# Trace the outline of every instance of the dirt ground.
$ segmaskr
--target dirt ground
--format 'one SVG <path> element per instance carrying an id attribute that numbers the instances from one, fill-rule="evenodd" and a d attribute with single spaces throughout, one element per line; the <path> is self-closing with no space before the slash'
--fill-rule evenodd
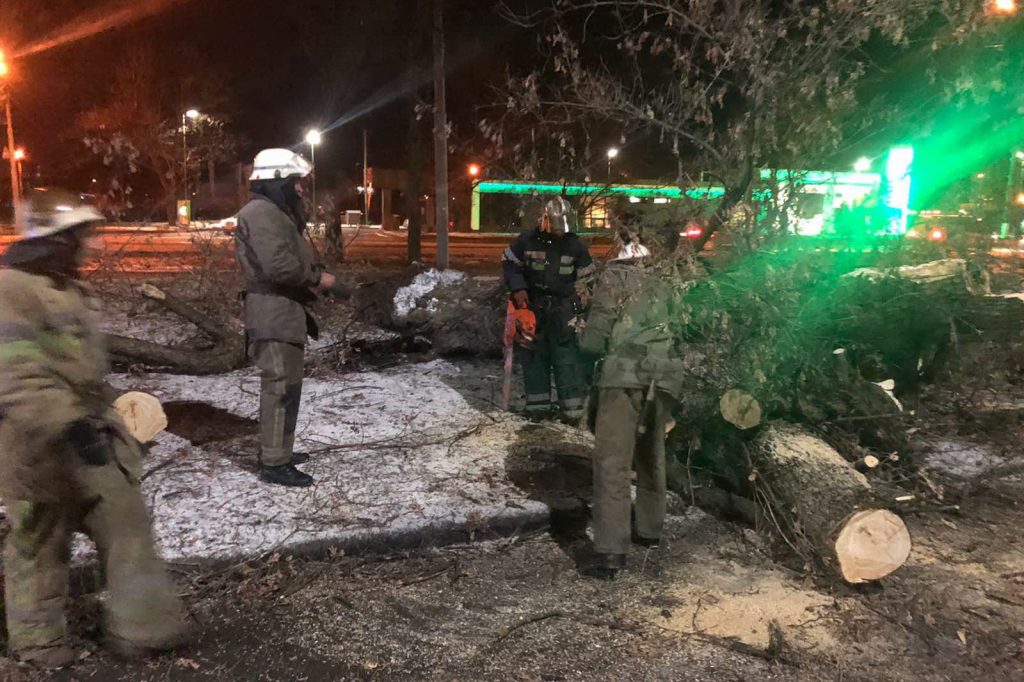
<path id="1" fill-rule="evenodd" d="M 754 535 L 693 510 L 676 509 L 662 549 L 634 551 L 628 572 L 612 583 L 580 577 L 575 563 L 587 554 L 582 515 L 568 512 L 547 532 L 390 556 L 294 558 L 280 557 L 230 570 L 179 576 L 199 632 L 194 646 L 149 662 L 125 664 L 106 655 L 93 644 L 99 601 L 91 594 L 73 600 L 73 625 L 85 656 L 75 669 L 51 676 L 33 675 L 0 658 L 0 680 L 349 680 L 436 679 L 453 680 L 915 680 L 1024 679 L 1024 565 L 1016 530 L 1024 519 L 1019 486 L 1011 484 L 965 504 L 959 514 L 923 513 L 908 518 L 917 545 L 910 564 L 880 585 L 860 590 L 813 584 L 773 562 Z"/>
<path id="2" fill-rule="evenodd" d="M 508 456 L 511 481 L 554 509 L 550 530 L 478 539 L 472 544 L 375 555 L 275 556 L 218 570 L 175 569 L 197 628 L 192 646 L 151 661 L 126 663 L 108 656 L 97 644 L 101 597 L 79 587 L 69 609 L 75 643 L 82 657 L 74 669 L 48 676 L 32 672 L 0 657 L 0 681 L 107 680 L 577 680 L 1024 680 L 1024 550 L 1019 529 L 1024 526 L 1024 479 L 1018 474 L 967 485 L 964 472 L 932 473 L 920 502 L 904 511 L 915 546 L 907 566 L 877 584 L 857 588 L 809 578 L 751 530 L 706 515 L 675 498 L 662 548 L 632 552 L 629 570 L 610 583 L 582 577 L 577 567 L 589 557 L 586 533 L 589 466 L 586 452 L 551 440 L 543 425 L 527 428 Z M 921 397 L 923 424 L 912 435 L 918 440 L 949 438 L 995 450 L 997 461 L 1018 462 L 1023 431 L 1017 402 L 981 418 L 959 383 Z M 494 401 L 494 362 L 474 361 L 465 363 L 463 395 L 480 404 Z M 999 396 L 1018 399 L 1020 368 L 1007 368 L 1005 375 L 981 377 Z M 189 406 L 177 405 L 179 420 L 188 423 Z M 96 576 L 87 572 L 75 584 L 94 585 Z M 204 437 L 203 424 L 190 424 L 191 436 Z M 238 436 L 250 432 L 252 424 L 237 423 Z"/>

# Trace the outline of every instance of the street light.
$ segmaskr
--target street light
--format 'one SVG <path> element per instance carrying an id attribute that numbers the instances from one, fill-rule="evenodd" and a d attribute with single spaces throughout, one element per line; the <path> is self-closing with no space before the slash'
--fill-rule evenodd
<path id="1" fill-rule="evenodd" d="M 467 168 L 467 172 L 470 177 L 476 178 L 480 175 L 481 171 L 481 167 L 475 163 L 471 163 Z"/>
<path id="2" fill-rule="evenodd" d="M 318 211 L 316 187 L 316 172 L 315 149 L 322 141 L 322 135 L 320 131 L 313 129 L 308 132 L 306 136 L 306 142 L 310 145 L 312 172 L 311 170 L 312 186 L 313 227 L 314 233 L 318 227 Z"/>
<path id="3" fill-rule="evenodd" d="M 1015 152 L 1015 157 L 1019 160 L 1024 161 L 1024 151 L 1019 151 Z"/>
<path id="4" fill-rule="evenodd" d="M 186 111 L 182 115 L 182 128 L 183 150 L 183 174 L 184 196 L 185 201 L 189 201 L 188 174 L 188 144 L 187 140 L 188 120 L 196 121 L 201 115 L 199 111 L 193 108 Z"/>
<path id="5" fill-rule="evenodd" d="M 611 180 L 612 170 L 612 162 L 619 154 L 619 149 L 614 147 L 607 149 L 608 171 L 608 177 L 609 181 Z"/>
<path id="6" fill-rule="evenodd" d="M 866 173 L 871 171 L 872 163 L 870 159 L 866 157 L 860 157 L 855 163 L 853 168 L 855 172 L 860 173 Z"/>
<path id="7" fill-rule="evenodd" d="M 1015 14 L 1017 11 L 1017 4 L 1016 0 L 993 0 L 992 4 L 992 8 L 996 13 L 1005 14 Z"/>

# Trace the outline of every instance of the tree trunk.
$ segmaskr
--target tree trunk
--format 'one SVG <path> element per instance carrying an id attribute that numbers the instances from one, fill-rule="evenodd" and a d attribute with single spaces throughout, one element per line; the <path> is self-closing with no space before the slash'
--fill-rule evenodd
<path id="1" fill-rule="evenodd" d="M 749 446 L 755 495 L 765 512 L 765 518 L 772 519 L 791 546 L 806 557 L 812 559 L 851 584 L 881 579 L 899 568 L 908 558 L 911 546 L 910 536 L 902 520 L 890 511 L 875 508 L 871 488 L 866 478 L 826 443 L 794 425 L 777 423 L 766 428 Z"/>
<path id="2" fill-rule="evenodd" d="M 144 284 L 137 289 L 141 295 L 152 300 L 197 326 L 214 340 L 215 346 L 207 351 L 190 348 L 171 347 L 137 339 L 109 334 L 106 339 L 108 349 L 115 362 L 138 364 L 184 374 L 209 375 L 230 372 L 243 366 L 246 358 L 243 337 L 182 301 L 149 284 Z"/>

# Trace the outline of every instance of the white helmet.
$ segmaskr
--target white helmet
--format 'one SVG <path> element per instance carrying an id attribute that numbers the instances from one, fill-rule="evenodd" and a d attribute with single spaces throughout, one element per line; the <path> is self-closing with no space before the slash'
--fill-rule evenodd
<path id="1" fill-rule="evenodd" d="M 572 231 L 573 215 L 573 211 L 572 207 L 567 200 L 560 196 L 548 201 L 544 208 L 544 214 L 551 220 L 553 231 L 568 233 Z"/>
<path id="2" fill-rule="evenodd" d="M 16 227 L 17 233 L 24 239 L 32 239 L 51 235 L 86 224 L 102 222 L 106 218 L 94 207 L 84 203 L 79 195 L 59 189 L 34 189 L 21 204 Z"/>
<path id="3" fill-rule="evenodd" d="M 312 165 L 300 155 L 287 149 L 267 149 L 258 153 L 255 158 L 253 171 L 250 177 L 250 181 L 279 179 L 291 177 L 304 178 L 312 172 Z"/>

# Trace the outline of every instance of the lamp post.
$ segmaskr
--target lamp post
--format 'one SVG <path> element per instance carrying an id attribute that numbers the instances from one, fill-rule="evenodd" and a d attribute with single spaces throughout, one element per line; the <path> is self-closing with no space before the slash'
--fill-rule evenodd
<path id="1" fill-rule="evenodd" d="M 316 182 L 316 171 L 315 150 L 322 140 L 322 135 L 319 130 L 313 129 L 308 132 L 306 136 L 306 142 L 310 145 L 312 170 L 311 174 L 312 184 L 312 201 L 313 227 L 314 233 L 318 227 L 318 212 Z"/>
<path id="2" fill-rule="evenodd" d="M 4 52 L 0 49 L 0 96 L 3 100 L 6 120 L 7 144 L 9 160 L 12 191 L 12 205 L 14 210 L 16 223 L 20 208 L 21 193 L 19 181 L 18 162 L 15 158 L 15 143 L 11 99 L 8 81 L 10 73 L 10 68 L 6 60 Z"/>
<path id="3" fill-rule="evenodd" d="M 200 112 L 195 109 L 190 109 L 182 114 L 182 130 L 183 152 L 183 172 L 184 200 L 189 201 L 188 174 L 188 143 L 187 138 L 188 120 L 194 121 L 200 117 Z"/>
<path id="4" fill-rule="evenodd" d="M 619 149 L 614 147 L 607 149 L 608 175 L 608 179 L 610 183 L 612 176 L 612 163 L 615 158 L 619 155 Z"/>
<path id="5" fill-rule="evenodd" d="M 22 148 L 18 148 L 14 152 L 13 156 L 17 164 L 17 185 L 19 192 L 23 192 L 24 190 L 23 162 L 27 157 L 26 151 Z"/>

